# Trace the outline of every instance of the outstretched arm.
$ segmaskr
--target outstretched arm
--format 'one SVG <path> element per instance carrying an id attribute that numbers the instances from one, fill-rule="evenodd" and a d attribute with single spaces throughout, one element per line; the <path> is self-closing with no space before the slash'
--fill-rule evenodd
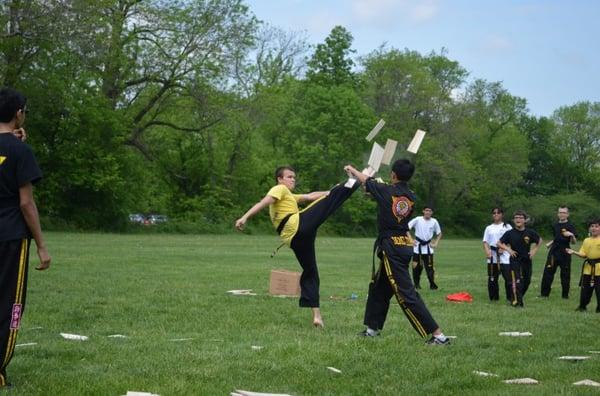
<path id="1" fill-rule="evenodd" d="M 270 195 L 266 195 L 262 200 L 258 202 L 252 207 L 240 218 L 236 221 L 235 226 L 238 230 L 242 231 L 248 219 L 252 217 L 263 209 L 271 204 L 275 203 L 276 199 Z"/>
<path id="2" fill-rule="evenodd" d="M 569 254 L 573 255 L 573 254 L 581 258 L 587 258 L 587 256 L 579 253 L 579 252 L 574 250 L 570 248 L 568 248 L 564 250 Z"/>
<path id="3" fill-rule="evenodd" d="M 367 180 L 369 176 L 361 172 L 360 172 L 351 165 L 346 165 L 344 168 L 345 171 L 350 174 L 355 178 L 362 184 Z"/>
<path id="4" fill-rule="evenodd" d="M 325 196 L 329 195 L 329 191 L 316 191 L 307 194 L 303 194 L 299 200 L 298 199 L 298 203 L 308 202 L 312 202 L 324 196 Z"/>

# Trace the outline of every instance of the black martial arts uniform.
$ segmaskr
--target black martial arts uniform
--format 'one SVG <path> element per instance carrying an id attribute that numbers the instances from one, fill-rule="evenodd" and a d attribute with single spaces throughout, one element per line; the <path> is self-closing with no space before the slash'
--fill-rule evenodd
<path id="1" fill-rule="evenodd" d="M 549 250 L 542 278 L 541 287 L 541 296 L 548 297 L 550 294 L 552 285 L 557 267 L 560 267 L 560 275 L 562 291 L 562 297 L 566 299 L 569 295 L 571 266 L 571 255 L 566 252 L 566 249 L 570 247 L 571 238 L 562 235 L 563 231 L 568 231 L 576 235 L 575 226 L 569 222 L 562 223 L 558 222 L 552 226 L 553 234 L 553 242 Z"/>
<path id="2" fill-rule="evenodd" d="M 530 247 L 532 243 L 539 244 L 540 238 L 536 231 L 526 228 L 522 230 L 513 229 L 506 232 L 500 239 L 503 244 L 510 245 L 511 249 L 517 253 L 516 257 L 511 256 L 510 260 L 511 306 L 523 306 L 523 298 L 529 287 L 531 281 L 532 269 L 532 261 L 529 255 Z"/>

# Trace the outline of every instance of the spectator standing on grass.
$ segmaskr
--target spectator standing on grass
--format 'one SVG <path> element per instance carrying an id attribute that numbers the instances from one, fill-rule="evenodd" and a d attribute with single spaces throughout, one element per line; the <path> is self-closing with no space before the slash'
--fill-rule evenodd
<path id="1" fill-rule="evenodd" d="M 418 216 L 409 221 L 408 225 L 409 229 L 413 229 L 415 233 L 415 238 L 413 254 L 413 280 L 416 289 L 420 289 L 420 279 L 423 269 L 425 269 L 431 290 L 437 290 L 438 286 L 435 282 L 434 251 L 438 244 L 442 236 L 441 228 L 437 219 L 433 218 L 433 209 L 426 205 L 423 210 L 423 216 Z"/>
<path id="2" fill-rule="evenodd" d="M 535 230 L 525 227 L 527 216 L 525 212 L 520 210 L 515 212 L 513 216 L 514 228 L 504 233 L 498 242 L 498 247 L 507 251 L 510 255 L 510 269 L 511 293 L 510 304 L 514 307 L 524 307 L 523 300 L 531 281 L 532 271 L 532 260 L 540 246 L 542 239 Z"/>
<path id="3" fill-rule="evenodd" d="M 506 299 L 510 301 L 511 292 L 510 273 L 510 254 L 506 251 L 498 247 L 497 241 L 508 231 L 512 229 L 511 225 L 504 222 L 503 216 L 504 212 L 502 208 L 496 207 L 492 209 L 492 223 L 485 228 L 483 239 L 483 245 L 488 267 L 488 293 L 490 301 L 494 301 L 499 300 L 499 278 L 501 273 L 503 277 L 505 285 Z"/>
<path id="4" fill-rule="evenodd" d="M 545 247 L 549 248 L 548 255 L 542 278 L 540 295 L 543 297 L 549 297 L 551 290 L 551 286 L 553 282 L 555 273 L 558 267 L 560 268 L 560 276 L 562 291 L 562 298 L 568 299 L 570 286 L 571 260 L 571 256 L 567 252 L 571 245 L 576 243 L 576 231 L 574 225 L 569 222 L 569 208 L 566 206 L 559 206 L 557 215 L 559 221 L 552 226 L 553 240 L 547 243 Z"/>
<path id="5" fill-rule="evenodd" d="M 586 311 L 588 305 L 595 290 L 597 302 L 596 313 L 600 313 L 600 217 L 590 222 L 589 227 L 590 237 L 586 238 L 578 252 L 568 248 L 567 253 L 571 255 L 574 254 L 585 259 L 582 269 L 582 273 L 580 283 L 581 288 L 580 301 L 577 311 Z"/>
<path id="6" fill-rule="evenodd" d="M 26 98 L 15 90 L 4 88 L 0 90 L 0 389 L 8 386 L 6 369 L 12 358 L 25 305 L 30 244 L 32 236 L 36 243 L 40 264 L 36 269 L 43 270 L 48 268 L 51 260 L 44 242 L 37 209 L 33 196 L 33 185 L 40 180 L 42 175 L 31 150 L 22 140 L 25 136 L 23 128 L 26 111 Z"/>

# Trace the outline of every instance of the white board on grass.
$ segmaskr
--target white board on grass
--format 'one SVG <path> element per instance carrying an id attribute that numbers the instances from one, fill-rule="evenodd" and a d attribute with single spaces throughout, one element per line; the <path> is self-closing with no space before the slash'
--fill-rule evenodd
<path id="1" fill-rule="evenodd" d="M 61 336 L 66 339 L 73 340 L 84 341 L 88 340 L 88 337 L 86 336 L 74 334 L 64 333 L 60 333 Z"/>
<path id="2" fill-rule="evenodd" d="M 528 332 L 500 332 L 499 335 L 502 336 L 525 337 L 523 336 L 532 336 L 532 333 Z"/>
<path id="3" fill-rule="evenodd" d="M 482 371 L 474 370 L 473 373 L 479 375 L 479 376 L 490 377 L 498 377 L 498 375 L 496 374 L 486 372 Z"/>
<path id="4" fill-rule="evenodd" d="M 381 163 L 385 165 L 389 165 L 391 161 L 396 150 L 397 144 L 398 142 L 394 140 L 390 139 L 388 139 L 385 146 L 384 151 L 384 152 Z"/>
<path id="5" fill-rule="evenodd" d="M 538 384 L 540 383 L 536 380 L 531 378 L 518 378 L 514 379 L 505 380 L 502 382 L 509 384 Z"/>
<path id="6" fill-rule="evenodd" d="M 576 361 L 586 360 L 590 358 L 589 356 L 562 356 L 557 359 L 561 360 Z"/>
<path id="7" fill-rule="evenodd" d="M 581 385 L 597 387 L 600 387 L 600 383 L 597 382 L 592 380 L 586 379 L 573 383 L 573 385 L 581 386 Z"/>
<path id="8" fill-rule="evenodd" d="M 370 142 L 379 132 L 383 127 L 385 125 L 385 121 L 382 119 L 380 119 L 378 123 L 376 125 L 370 132 L 366 137 L 366 140 Z"/>
<path id="9" fill-rule="evenodd" d="M 243 396 L 290 396 L 292 395 L 284 394 L 266 393 L 258 392 L 254 392 L 242 390 L 235 390 L 234 394 L 236 393 Z"/>
<path id="10" fill-rule="evenodd" d="M 342 373 L 342 371 L 334 367 L 329 366 L 326 368 L 335 373 Z"/>
<path id="11" fill-rule="evenodd" d="M 407 151 L 412 153 L 415 154 L 417 153 L 423 140 L 425 136 L 426 132 L 421 130 L 417 130 L 414 136 L 407 149 Z"/>

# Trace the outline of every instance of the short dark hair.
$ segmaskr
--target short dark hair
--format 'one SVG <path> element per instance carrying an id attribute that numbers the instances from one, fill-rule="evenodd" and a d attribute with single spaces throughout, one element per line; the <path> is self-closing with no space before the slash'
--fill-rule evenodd
<path id="1" fill-rule="evenodd" d="M 284 176 L 283 175 L 284 171 L 287 170 L 291 171 L 295 173 L 295 169 L 290 166 L 279 166 L 275 171 L 275 182 L 277 183 L 279 178 Z"/>
<path id="2" fill-rule="evenodd" d="M 494 207 L 493 209 L 492 207 L 491 213 L 497 212 L 503 214 L 504 214 L 504 210 L 500 207 Z"/>
<path id="3" fill-rule="evenodd" d="M 433 207 L 428 205 L 424 206 L 422 210 L 431 209 L 429 210 L 434 211 Z"/>
<path id="4" fill-rule="evenodd" d="M 593 219 L 589 220 L 588 225 L 589 228 L 590 226 L 595 224 L 596 225 L 600 225 L 600 218 L 595 218 L 597 219 Z"/>
<path id="5" fill-rule="evenodd" d="M 26 97 L 19 92 L 13 89 L 9 88 L 2 88 L 0 91 L 0 122 L 7 123 L 12 121 L 16 114 L 20 110 L 24 110 L 27 101 Z"/>
<path id="6" fill-rule="evenodd" d="M 516 216 L 521 216 L 525 218 L 526 220 L 528 216 L 526 212 L 522 210 L 516 210 L 513 214 L 513 219 Z"/>
<path id="7" fill-rule="evenodd" d="M 402 181 L 409 181 L 413 175 L 415 170 L 415 166 L 407 159 L 399 159 L 394 162 L 392 166 L 392 170 L 398 179 Z"/>
<path id="8" fill-rule="evenodd" d="M 569 207 L 566 205 L 559 205 L 558 209 L 567 209 L 567 211 L 569 211 Z"/>

